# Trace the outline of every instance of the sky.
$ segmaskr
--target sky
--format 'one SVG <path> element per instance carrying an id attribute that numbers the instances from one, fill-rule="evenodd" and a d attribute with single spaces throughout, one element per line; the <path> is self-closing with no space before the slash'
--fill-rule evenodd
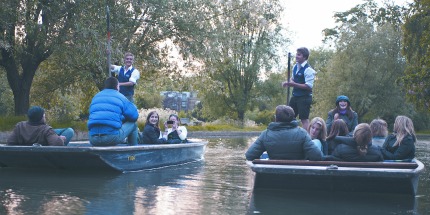
<path id="1" fill-rule="evenodd" d="M 326 28 L 330 28 L 335 27 L 335 24 L 333 16 L 335 12 L 342 12 L 352 8 L 358 4 L 361 4 L 365 2 L 364 0 L 280 0 L 285 9 L 283 13 L 283 23 L 292 34 L 291 39 L 293 40 L 289 51 L 293 51 L 300 47 L 306 47 L 310 49 L 316 48 L 322 45 L 321 39 L 323 39 L 322 30 Z M 393 0 L 397 4 L 403 5 L 407 2 L 411 2 L 411 0 Z M 375 0 L 381 7 L 384 0 Z"/>

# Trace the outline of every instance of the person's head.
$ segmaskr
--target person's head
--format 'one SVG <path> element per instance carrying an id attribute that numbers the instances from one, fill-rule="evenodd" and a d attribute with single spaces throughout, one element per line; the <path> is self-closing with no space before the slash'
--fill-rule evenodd
<path id="1" fill-rule="evenodd" d="M 369 124 L 365 123 L 359 123 L 354 130 L 353 135 L 353 137 L 357 145 L 358 153 L 361 155 L 366 155 L 367 153 L 368 145 L 372 140 L 372 132 L 370 127 Z"/>
<path id="2" fill-rule="evenodd" d="M 308 131 L 312 139 L 317 139 L 325 141 L 327 136 L 327 130 L 325 121 L 320 117 L 314 117 L 309 124 Z"/>
<path id="3" fill-rule="evenodd" d="M 401 115 L 396 117 L 393 129 L 396 135 L 396 139 L 397 139 L 394 145 L 395 146 L 400 144 L 404 137 L 405 137 L 408 135 L 415 136 L 414 126 L 412 120 L 406 116 Z"/>
<path id="4" fill-rule="evenodd" d="M 172 114 L 170 115 L 168 120 L 176 122 L 178 122 L 178 124 L 180 124 L 180 120 L 178 116 L 176 114 Z"/>
<path id="5" fill-rule="evenodd" d="M 283 105 L 279 105 L 276 107 L 275 116 L 275 121 L 278 122 L 290 122 L 294 120 L 295 116 L 294 110 L 289 106 Z"/>
<path id="6" fill-rule="evenodd" d="M 310 52 L 309 51 L 306 47 L 301 47 L 296 50 L 296 61 L 301 64 L 302 63 L 306 61 L 307 60 L 308 60 Z"/>
<path id="7" fill-rule="evenodd" d="M 132 66 L 132 65 L 134 61 L 134 55 L 132 53 L 128 52 L 127 51 L 124 55 L 124 63 L 127 68 L 131 66 Z"/>
<path id="8" fill-rule="evenodd" d="M 31 106 L 27 113 L 28 121 L 32 123 L 44 122 L 45 120 L 45 112 L 43 108 L 39 106 Z"/>
<path id="9" fill-rule="evenodd" d="M 106 89 L 110 89 L 119 90 L 119 83 L 117 78 L 113 77 L 110 77 L 106 79 L 104 83 L 104 88 Z"/>
<path id="10" fill-rule="evenodd" d="M 349 131 L 348 127 L 344 120 L 340 119 L 336 119 L 338 120 L 334 120 L 331 127 L 330 132 L 327 139 L 331 139 L 337 136 L 347 136 L 349 132 Z"/>
<path id="11" fill-rule="evenodd" d="M 372 136 L 375 137 L 384 137 L 388 136 L 388 126 L 385 120 L 381 119 L 377 118 L 379 119 L 375 119 L 370 123 L 370 127 L 372 132 Z"/>
<path id="12" fill-rule="evenodd" d="M 146 124 L 151 124 L 157 127 L 158 127 L 159 121 L 159 116 L 157 112 L 155 111 L 151 111 L 148 115 L 146 120 Z"/>
<path id="13" fill-rule="evenodd" d="M 336 102 L 336 107 L 337 107 L 342 110 L 343 110 L 347 109 L 350 105 L 350 101 L 348 97 L 344 95 L 341 95 L 337 97 Z"/>

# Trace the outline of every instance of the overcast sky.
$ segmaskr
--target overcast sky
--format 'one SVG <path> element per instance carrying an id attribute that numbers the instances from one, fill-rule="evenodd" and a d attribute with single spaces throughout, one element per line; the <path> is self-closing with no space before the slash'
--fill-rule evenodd
<path id="1" fill-rule="evenodd" d="M 284 20 L 284 24 L 292 33 L 291 38 L 293 41 L 289 51 L 293 51 L 298 47 L 316 48 L 322 45 L 321 39 L 323 39 L 322 30 L 326 28 L 331 28 L 335 26 L 334 20 L 333 18 L 334 12 L 343 12 L 357 5 L 366 2 L 363 0 L 280 0 L 285 9 L 283 14 Z M 413 0 L 395 0 L 393 1 L 399 4 L 405 4 L 405 2 L 410 2 Z M 376 0 L 381 7 L 384 0 Z"/>

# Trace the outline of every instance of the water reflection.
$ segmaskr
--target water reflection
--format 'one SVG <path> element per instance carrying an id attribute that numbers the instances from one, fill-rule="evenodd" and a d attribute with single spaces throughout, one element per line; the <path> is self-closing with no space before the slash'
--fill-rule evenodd
<path id="1" fill-rule="evenodd" d="M 256 214 L 394 214 L 430 214 L 430 185 L 429 181 L 430 167 L 429 141 L 420 141 L 417 145 L 417 156 L 426 166 L 427 171 L 420 177 L 418 194 L 416 198 L 401 195 L 341 193 L 298 191 L 253 190 L 254 174 L 245 164 L 244 152 L 257 137 L 244 137 L 242 138 L 217 138 L 209 139 L 204 161 L 148 171 L 135 172 L 126 174 L 72 173 L 57 171 L 49 171 L 13 169 L 0 169 L 0 214 Z"/>
<path id="2" fill-rule="evenodd" d="M 288 190 L 290 191 L 268 190 L 254 190 L 250 205 L 249 214 L 255 213 L 270 214 L 299 214 L 303 215 L 312 214 L 348 214 L 352 215 L 357 214 L 412 214 L 416 213 L 416 204 L 415 199 L 409 195 L 402 195 L 366 193 L 325 192 L 306 191 Z"/>

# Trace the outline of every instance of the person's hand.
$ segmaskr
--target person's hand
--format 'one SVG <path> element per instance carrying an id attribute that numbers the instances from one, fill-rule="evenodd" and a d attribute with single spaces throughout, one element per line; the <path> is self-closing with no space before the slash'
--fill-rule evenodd
<path id="1" fill-rule="evenodd" d="M 172 125 L 172 130 L 176 130 L 178 127 L 178 123 L 176 120 Z"/>
<path id="2" fill-rule="evenodd" d="M 339 118 L 339 114 L 337 112 L 334 116 L 334 120 L 337 120 Z"/>
<path id="3" fill-rule="evenodd" d="M 62 136 L 59 136 L 62 140 L 64 144 L 66 140 L 66 137 L 61 135 Z"/>

